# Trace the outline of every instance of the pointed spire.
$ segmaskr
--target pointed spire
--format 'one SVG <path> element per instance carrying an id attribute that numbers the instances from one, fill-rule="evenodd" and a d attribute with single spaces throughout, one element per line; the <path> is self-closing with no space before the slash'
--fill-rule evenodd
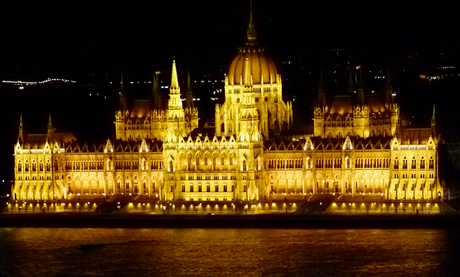
<path id="1" fill-rule="evenodd" d="M 162 109 L 162 100 L 159 82 L 159 77 L 160 71 L 156 71 L 154 74 L 153 78 L 152 95 L 152 102 L 151 106 L 153 109 L 160 110 Z"/>
<path id="2" fill-rule="evenodd" d="M 254 25 L 253 21 L 253 17 L 252 0 L 250 3 L 250 18 L 249 25 L 247 31 L 247 37 L 250 42 L 252 42 L 256 40 L 257 38 L 257 32 Z"/>
<path id="3" fill-rule="evenodd" d="M 24 142 L 23 125 L 22 114 L 20 114 L 19 132 L 18 137 L 18 142 L 22 144 Z"/>
<path id="4" fill-rule="evenodd" d="M 393 92 L 392 88 L 391 81 L 390 69 L 388 67 L 388 73 L 386 86 L 385 99 L 385 103 L 390 104 L 390 105 L 393 104 Z"/>
<path id="5" fill-rule="evenodd" d="M 195 109 L 194 108 L 193 97 L 192 89 L 191 88 L 191 84 L 190 71 L 188 71 L 187 87 L 186 102 L 186 107 L 187 107 L 191 110 Z"/>
<path id="6" fill-rule="evenodd" d="M 353 67 L 350 66 L 349 71 L 349 75 L 348 92 L 349 94 L 353 94 L 354 92 L 354 88 L 353 71 Z"/>
<path id="7" fill-rule="evenodd" d="M 52 122 L 51 115 L 49 112 L 49 117 L 48 130 L 50 130 L 54 127 L 52 127 Z"/>
<path id="8" fill-rule="evenodd" d="M 123 72 L 121 72 L 121 78 L 120 80 L 121 90 L 119 94 L 120 96 L 119 102 L 120 100 L 120 109 L 124 111 L 125 110 L 127 109 L 127 105 L 126 96 L 125 87 L 124 83 Z"/>
<path id="9" fill-rule="evenodd" d="M 433 112 L 431 122 L 431 130 L 433 135 L 436 135 L 436 125 L 435 110 L 435 104 L 433 104 Z"/>
<path id="10" fill-rule="evenodd" d="M 318 92 L 318 106 L 320 107 L 324 107 L 326 104 L 326 97 L 323 84 L 323 72 L 321 67 L 320 80 L 320 82 Z"/>
<path id="11" fill-rule="evenodd" d="M 179 90 L 179 84 L 177 75 L 177 71 L 176 66 L 175 59 L 173 56 L 172 73 L 171 80 L 171 84 L 170 89 L 172 94 L 174 90 Z"/>
<path id="12" fill-rule="evenodd" d="M 251 67 L 249 57 L 249 55 L 246 55 L 244 66 L 244 85 L 246 86 L 250 86 L 251 84 L 251 78 L 252 76 L 251 71 Z"/>
<path id="13" fill-rule="evenodd" d="M 54 129 L 52 124 L 51 115 L 50 113 L 49 116 L 49 121 L 48 125 L 47 140 L 49 143 L 53 143 L 54 141 Z"/>
<path id="14" fill-rule="evenodd" d="M 360 65 L 358 68 L 359 69 L 358 86 L 358 105 L 363 106 L 364 104 L 364 87 L 363 83 L 362 68 Z"/>

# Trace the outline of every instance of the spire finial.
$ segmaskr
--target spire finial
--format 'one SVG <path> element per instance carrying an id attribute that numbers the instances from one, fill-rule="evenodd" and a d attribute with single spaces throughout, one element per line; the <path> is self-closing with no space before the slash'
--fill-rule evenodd
<path id="1" fill-rule="evenodd" d="M 320 82 L 318 90 L 318 106 L 320 107 L 324 107 L 326 104 L 326 97 L 323 84 L 323 71 L 321 67 L 320 76 Z"/>
<path id="2" fill-rule="evenodd" d="M 186 106 L 191 110 L 193 110 L 194 109 L 193 96 L 191 85 L 191 82 L 190 71 L 188 71 L 187 89 L 186 100 Z"/>
<path id="3" fill-rule="evenodd" d="M 19 132 L 18 137 L 18 141 L 19 143 L 23 143 L 24 140 L 23 135 L 23 125 L 22 114 L 20 114 Z"/>
<path id="4" fill-rule="evenodd" d="M 388 68 L 388 72 L 386 88 L 385 99 L 386 103 L 391 104 L 393 104 L 393 92 L 391 82 L 390 68 Z"/>
<path id="5" fill-rule="evenodd" d="M 171 79 L 171 90 L 174 90 L 179 89 L 179 84 L 177 74 L 176 64 L 175 61 L 175 57 L 173 56 L 172 74 Z"/>
<path id="6" fill-rule="evenodd" d="M 49 112 L 49 118 L 48 129 L 51 129 L 52 127 L 52 122 L 51 115 Z"/>
<path id="7" fill-rule="evenodd" d="M 247 37 L 250 42 L 255 41 L 257 38 L 257 32 L 254 26 L 253 19 L 252 0 L 250 3 L 250 19 L 248 28 L 247 33 Z"/>
<path id="8" fill-rule="evenodd" d="M 120 109 L 124 111 L 127 107 L 127 104 L 125 92 L 124 80 L 123 75 L 123 70 L 121 73 L 120 86 L 121 84 L 120 101 Z"/>
<path id="9" fill-rule="evenodd" d="M 351 68 L 354 68 L 350 66 L 349 71 L 349 78 L 348 89 L 348 93 L 353 94 L 354 92 L 354 88 L 353 73 L 353 69 Z"/>

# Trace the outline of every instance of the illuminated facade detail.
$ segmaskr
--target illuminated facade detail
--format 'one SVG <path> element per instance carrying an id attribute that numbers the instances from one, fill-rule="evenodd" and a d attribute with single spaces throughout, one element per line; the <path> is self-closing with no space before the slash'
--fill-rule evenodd
<path id="1" fill-rule="evenodd" d="M 393 99 L 393 92 L 389 77 L 388 80 L 384 99 L 380 99 L 379 95 L 371 95 L 365 96 L 364 92 L 361 67 L 357 67 L 356 72 L 359 73 L 357 78 L 352 78 L 352 71 L 350 68 L 350 76 L 347 95 L 336 95 L 330 107 L 327 105 L 325 93 L 321 82 L 319 90 L 318 104 L 315 108 L 314 115 L 314 135 L 322 137 L 337 138 L 349 136 L 358 136 L 362 138 L 375 137 L 385 137 L 394 136 L 398 131 L 398 126 L 400 126 L 399 108 Z M 356 98 L 351 97 L 356 94 Z"/>
<path id="2" fill-rule="evenodd" d="M 293 118 L 292 102 L 285 103 L 282 98 L 282 85 L 281 76 L 277 71 L 276 67 L 272 60 L 257 43 L 257 34 L 252 19 L 252 8 L 249 26 L 247 32 L 247 41 L 244 47 L 240 48 L 236 56 L 230 66 L 228 74 L 225 78 L 225 102 L 221 105 L 216 105 L 215 119 L 216 133 L 219 136 L 226 136 L 238 134 L 242 131 L 241 120 L 243 106 L 249 101 L 255 102 L 252 104 L 256 108 L 258 121 L 258 130 L 265 140 L 269 139 L 270 135 L 279 134 L 281 131 L 290 129 Z"/>
<path id="3" fill-rule="evenodd" d="M 120 96 L 120 110 L 116 112 L 116 140 L 110 140 L 99 146 L 77 145 L 74 135 L 55 133 L 50 117 L 47 135 L 25 135 L 21 119 L 18 140 L 15 146 L 15 179 L 12 189 L 13 199 L 75 199 L 81 197 L 105 198 L 121 195 L 130 195 L 137 200 L 145 199 L 165 201 L 261 201 L 292 199 L 308 199 L 311 195 L 326 194 L 399 200 L 424 199 L 441 199 L 444 192 L 438 180 L 438 138 L 434 110 L 431 128 L 406 128 L 400 123 L 399 108 L 393 99 L 391 85 L 389 81 L 383 101 L 370 96 L 365 97 L 360 67 L 354 80 L 350 75 L 349 93 L 353 95 L 357 83 L 357 98 L 336 96 L 329 109 L 321 81 L 318 104 L 314 112 L 314 136 L 281 141 L 272 139 L 279 133 L 290 128 L 292 123 L 292 105 L 282 100 L 281 78 L 273 62 L 257 45 L 255 28 L 251 18 L 247 34 L 248 42 L 234 58 L 225 81 L 225 102 L 222 106 L 216 105 L 215 136 L 198 134 L 198 112 L 194 105 L 189 77 L 184 108 L 182 103 L 175 61 L 173 61 L 168 107 L 162 107 L 157 75 L 155 75 L 151 101 L 135 101 L 133 108 L 128 110 L 122 81 Z"/>
<path id="4" fill-rule="evenodd" d="M 154 76 L 152 94 L 152 100 L 135 100 L 131 110 L 127 109 L 126 96 L 122 77 L 121 83 L 120 102 L 120 108 L 116 113 L 116 139 L 125 141 L 129 140 L 154 139 L 163 141 L 166 136 L 170 136 L 167 131 L 176 133 L 185 136 L 198 126 L 198 110 L 193 106 L 188 105 L 183 109 L 175 61 L 173 61 L 170 91 L 170 96 L 167 107 L 163 108 L 162 103 L 157 73 Z M 187 95 L 192 95 L 191 90 L 187 90 Z"/>

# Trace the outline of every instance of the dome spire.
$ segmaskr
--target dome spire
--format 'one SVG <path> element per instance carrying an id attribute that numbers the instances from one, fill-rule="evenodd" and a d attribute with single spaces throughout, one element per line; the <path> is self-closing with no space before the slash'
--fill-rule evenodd
<path id="1" fill-rule="evenodd" d="M 247 37 L 250 43 L 256 40 L 257 38 L 257 32 L 254 25 L 253 20 L 253 15 L 252 4 L 252 0 L 250 3 L 250 18 L 249 25 L 247 31 Z"/>

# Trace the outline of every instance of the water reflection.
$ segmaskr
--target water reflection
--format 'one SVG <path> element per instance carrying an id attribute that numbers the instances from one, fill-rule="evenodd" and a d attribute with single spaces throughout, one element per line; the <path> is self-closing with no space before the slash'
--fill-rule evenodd
<path id="1" fill-rule="evenodd" d="M 155 275 L 190 276 L 260 276 L 312 275 L 323 276 L 328 275 L 369 276 L 382 275 L 455 276 L 460 260 L 460 241 L 456 230 L 329 230 L 235 229 L 73 229 L 51 228 L 2 228 L 0 232 L 0 276 L 54 276 L 58 275 L 73 276 L 87 275 L 102 276 L 112 275 L 119 276 L 151 276 Z"/>

